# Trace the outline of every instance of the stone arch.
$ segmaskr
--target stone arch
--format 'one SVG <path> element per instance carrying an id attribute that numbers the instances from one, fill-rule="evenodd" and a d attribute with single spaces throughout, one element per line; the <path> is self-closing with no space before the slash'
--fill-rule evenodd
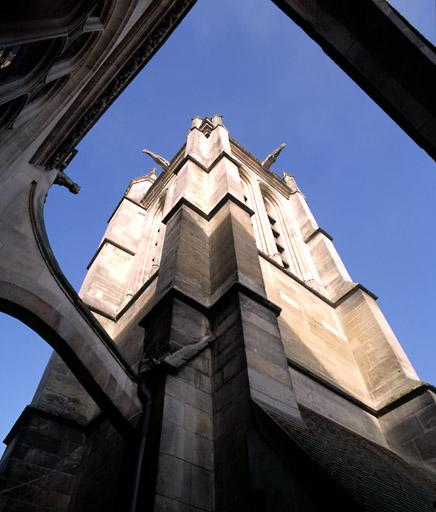
<path id="1" fill-rule="evenodd" d="M 116 352 L 115 346 L 110 347 L 109 353 L 98 348 L 93 350 L 89 338 L 92 332 L 83 332 L 83 328 L 78 321 L 65 315 L 51 304 L 43 299 L 40 295 L 17 283 L 0 280 L 0 311 L 15 318 L 26 325 L 39 335 L 42 339 L 49 344 L 93 400 L 109 417 L 117 428 L 124 433 L 130 430 L 127 420 L 119 409 L 113 393 L 109 392 L 108 386 L 114 386 L 114 359 L 121 357 Z M 98 408 L 90 406 L 89 400 L 79 388 L 74 390 L 75 395 L 73 400 L 85 402 L 80 404 L 82 421 L 90 422 L 98 412 Z M 124 396 L 129 401 L 136 398 L 132 388 L 133 396 Z M 95 376 L 99 373 L 106 376 L 102 378 Z M 128 416 L 135 414 L 135 407 Z M 120 376 L 122 381 L 122 373 L 115 371 Z"/>
<path id="2" fill-rule="evenodd" d="M 41 310 L 50 311 L 50 305 L 43 301 L 34 293 L 21 287 L 13 287 L 8 283 L 0 282 L 0 312 L 4 313 L 25 325 L 40 337 L 41 342 L 46 342 L 54 351 L 46 366 L 45 371 L 41 372 L 39 386 L 32 400 L 32 405 L 50 413 L 59 415 L 78 424 L 86 425 L 98 414 L 99 410 L 95 402 L 87 390 L 92 383 L 87 383 L 87 371 L 68 343 L 60 336 L 54 327 L 53 323 L 58 324 L 60 319 L 56 313 L 45 318 L 40 314 Z M 64 389 L 69 389 L 68 397 L 63 393 Z M 44 389 L 49 385 L 49 393 Z M 10 298 L 4 298 L 5 293 Z M 56 383 L 54 388 L 52 383 Z"/>
<path id="3" fill-rule="evenodd" d="M 80 299 L 61 271 L 51 251 L 44 227 L 43 208 L 47 182 L 41 177 L 41 182 L 32 181 L 28 193 L 18 193 L 12 202 L 2 206 L 2 221 L 0 225 L 0 236 L 9 242 L 0 247 L 0 309 L 29 326 L 53 347 L 98 406 L 120 431 L 129 433 L 134 416 L 142 409 L 137 394 L 136 375 L 126 362 L 109 336 Z"/>

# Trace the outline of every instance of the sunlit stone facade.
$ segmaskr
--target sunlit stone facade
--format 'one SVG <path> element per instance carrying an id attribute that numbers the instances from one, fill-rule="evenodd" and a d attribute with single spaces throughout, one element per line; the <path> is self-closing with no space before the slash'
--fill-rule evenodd
<path id="1" fill-rule="evenodd" d="M 53 255 L 44 229 L 43 204 L 53 182 L 77 193 L 79 188 L 65 172 L 83 137 L 176 28 L 196 0 L 86 0 L 55 2 L 35 0 L 4 5 L 0 26 L 0 310 L 27 324 L 56 350 L 34 396 L 6 438 L 7 449 L 0 463 L 0 512 L 29 512 L 297 510 L 434 511 L 434 475 L 436 460 L 434 387 L 419 380 L 368 290 L 352 282 L 327 233 L 318 226 L 292 176 L 279 177 L 229 137 L 220 117 L 194 119 L 186 144 L 159 176 L 154 172 L 132 181 L 115 211 L 83 285 L 80 298 L 64 276 Z M 385 1 L 338 2 L 274 0 L 300 27 L 429 154 L 435 156 L 434 91 L 434 48 Z"/>
<path id="2" fill-rule="evenodd" d="M 415 483 L 422 478 L 433 479 L 435 450 L 432 443 L 436 413 L 433 388 L 420 381 L 376 303 L 376 297 L 361 285 L 353 282 L 334 247 L 331 237 L 317 224 L 295 179 L 285 172 L 281 178 L 230 137 L 219 116 L 194 119 L 185 144 L 158 176 L 156 170 L 131 182 L 113 214 L 82 286 L 80 296 L 141 377 L 140 392 L 148 422 L 137 421 L 145 444 L 118 450 L 129 453 L 136 473 L 138 505 L 163 510 L 320 510 L 333 506 L 360 507 L 364 510 L 380 510 L 379 495 L 391 506 L 405 506 L 404 510 L 426 510 L 431 504 L 430 486 Z M 63 365 L 55 358 L 34 403 L 48 404 L 46 394 L 64 393 Z M 312 484 L 323 490 L 319 497 L 311 492 Z M 106 448 L 99 448 L 101 457 L 111 457 Z M 94 433 L 90 445 L 106 435 Z M 405 502 L 399 489 L 408 489 Z M 118 481 L 110 470 L 107 478 Z"/>

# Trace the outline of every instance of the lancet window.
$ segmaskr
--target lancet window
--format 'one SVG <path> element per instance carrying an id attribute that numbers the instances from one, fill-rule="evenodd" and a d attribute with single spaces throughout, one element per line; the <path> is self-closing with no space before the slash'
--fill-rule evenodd
<path id="1" fill-rule="evenodd" d="M 272 233 L 276 251 L 273 256 L 280 262 L 285 269 L 289 269 L 290 266 L 289 261 L 289 250 L 288 250 L 285 238 L 285 227 L 281 221 L 280 213 L 273 203 L 263 194 L 263 198 L 267 215 L 269 226 Z"/>
<path id="2" fill-rule="evenodd" d="M 292 224 L 292 220 L 286 213 L 286 209 L 282 208 L 278 200 L 272 196 L 269 190 L 261 187 L 262 195 L 268 221 L 262 224 L 269 226 L 274 244 L 267 244 L 273 248 L 273 253 L 269 253 L 276 261 L 295 275 L 307 283 L 317 287 L 319 282 L 317 275 L 316 270 L 307 247 L 301 237 L 296 232 Z"/>
<path id="3" fill-rule="evenodd" d="M 251 222 L 253 226 L 257 247 L 262 250 L 260 230 L 258 218 L 256 214 L 257 209 L 256 206 L 255 194 L 251 183 L 249 177 L 244 174 L 245 173 L 240 173 L 241 183 L 242 185 L 244 202 L 254 213 L 251 218 Z"/>
<path id="4" fill-rule="evenodd" d="M 166 193 L 160 198 L 154 215 L 150 232 L 151 235 L 150 240 L 151 245 L 150 250 L 150 255 L 149 276 L 151 276 L 159 267 L 162 250 L 163 238 L 165 227 L 162 221 L 166 197 Z"/>

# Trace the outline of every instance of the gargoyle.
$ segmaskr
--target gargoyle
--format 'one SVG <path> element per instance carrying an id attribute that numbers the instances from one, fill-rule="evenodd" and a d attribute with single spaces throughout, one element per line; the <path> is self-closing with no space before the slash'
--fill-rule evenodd
<path id="1" fill-rule="evenodd" d="M 62 171 L 59 171 L 54 181 L 54 185 L 55 184 L 66 187 L 71 193 L 76 194 L 80 191 L 80 186 L 76 183 L 71 180 L 71 178 Z"/>
<path id="2" fill-rule="evenodd" d="M 269 170 L 272 165 L 277 159 L 282 150 L 286 147 L 286 143 L 282 143 L 279 147 L 275 149 L 272 153 L 268 155 L 266 159 L 262 162 L 262 165 L 265 169 Z"/>
<path id="3" fill-rule="evenodd" d="M 166 159 L 159 155 L 147 149 L 144 149 L 141 151 L 149 156 L 165 171 L 168 169 L 170 164 Z"/>

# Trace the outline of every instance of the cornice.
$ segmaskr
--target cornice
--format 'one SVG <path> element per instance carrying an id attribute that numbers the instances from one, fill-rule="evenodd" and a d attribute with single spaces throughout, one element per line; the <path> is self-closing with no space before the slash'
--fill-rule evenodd
<path id="1" fill-rule="evenodd" d="M 210 221 L 215 215 L 228 201 L 232 202 L 248 213 L 251 217 L 254 213 L 247 205 L 243 203 L 229 192 L 227 192 L 215 205 L 207 214 L 197 206 L 190 201 L 183 197 L 175 204 L 162 220 L 162 223 L 166 225 L 169 221 L 177 212 L 183 205 L 187 207 L 196 213 L 207 221 Z"/>
<path id="2" fill-rule="evenodd" d="M 229 285 L 213 303 L 204 303 L 199 301 L 195 298 L 181 290 L 177 286 L 173 286 L 167 290 L 154 301 L 150 306 L 143 319 L 139 324 L 143 326 L 147 320 L 163 303 L 176 299 L 181 301 L 200 312 L 208 318 L 212 319 L 218 309 L 229 302 L 230 298 L 241 294 L 249 298 L 273 312 L 275 316 L 279 316 L 281 312 L 281 308 L 265 297 L 254 290 L 238 281 L 235 281 Z"/>
<path id="3" fill-rule="evenodd" d="M 319 227 L 318 227 L 304 239 L 304 242 L 307 244 L 314 238 L 319 234 L 321 234 L 323 235 L 331 241 L 333 241 L 333 237 L 323 229 Z"/>
<path id="4" fill-rule="evenodd" d="M 109 238 L 105 237 L 98 248 L 96 252 L 88 264 L 86 268 L 88 271 L 94 262 L 101 251 L 107 244 L 109 244 L 123 251 L 132 256 L 134 256 L 135 252 L 128 248 L 124 246 Z"/>
<path id="5" fill-rule="evenodd" d="M 419 396 L 427 391 L 435 392 L 436 390 L 434 386 L 426 382 L 418 381 L 416 386 L 411 387 L 402 393 L 378 407 L 371 407 L 362 400 L 353 395 L 329 379 L 308 368 L 297 360 L 287 357 L 288 366 L 298 372 L 313 380 L 322 386 L 349 402 L 353 404 L 377 418 L 379 418 L 395 409 Z"/>
<path id="6" fill-rule="evenodd" d="M 109 217 L 107 221 L 107 223 L 111 223 L 110 222 L 117 212 L 121 205 L 124 201 L 127 201 L 131 203 L 139 208 L 143 210 L 145 210 L 144 206 L 127 196 L 123 196 L 119 201 Z"/>
<path id="7" fill-rule="evenodd" d="M 375 300 L 378 298 L 376 295 L 364 286 L 359 283 L 349 283 L 353 286 L 335 301 L 331 301 L 330 299 L 313 288 L 301 279 L 291 272 L 283 267 L 271 257 L 260 250 L 258 250 L 259 256 L 266 260 L 276 268 L 291 278 L 331 307 L 335 309 L 359 290 L 361 290 Z"/>
<path id="8" fill-rule="evenodd" d="M 40 409 L 32 405 L 27 405 L 22 412 L 3 441 L 7 445 L 11 443 L 16 434 L 18 434 L 23 425 L 25 425 L 26 421 L 36 416 L 64 426 L 68 427 L 84 434 L 88 434 L 100 426 L 107 418 L 104 412 L 100 412 L 92 419 L 85 424 L 83 424 L 75 420 L 69 418 L 65 418 L 59 415 Z"/>

